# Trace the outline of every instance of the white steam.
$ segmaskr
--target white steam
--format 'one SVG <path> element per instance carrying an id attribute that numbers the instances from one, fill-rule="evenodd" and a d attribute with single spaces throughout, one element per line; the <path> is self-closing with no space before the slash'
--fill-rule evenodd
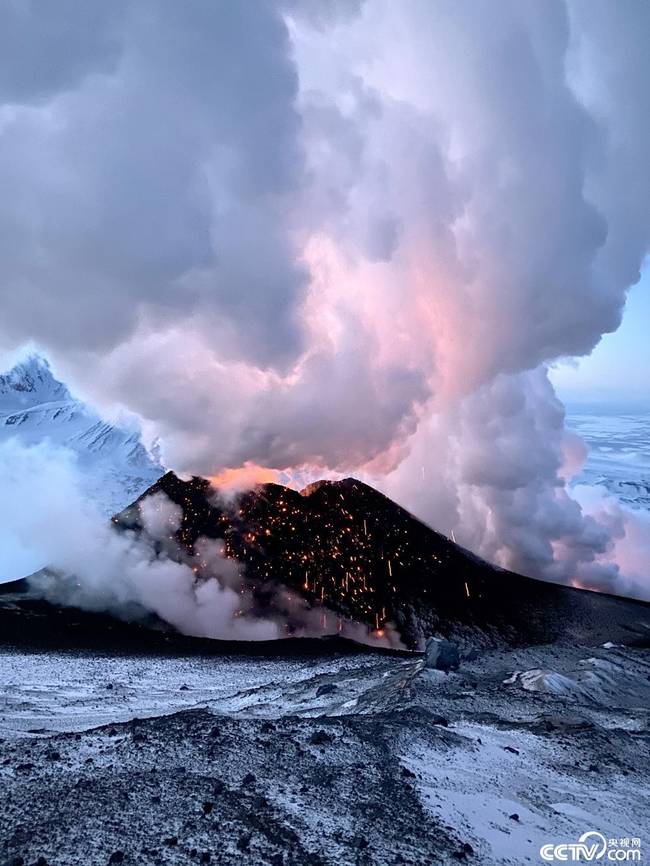
<path id="1" fill-rule="evenodd" d="M 0 506 L 0 580 L 11 580 L 45 567 L 57 571 L 57 576 L 32 579 L 32 588 L 53 601 L 92 610 L 108 611 L 128 620 L 153 612 L 183 633 L 201 637 L 249 640 L 275 639 L 280 634 L 277 623 L 246 616 L 248 598 L 238 591 L 240 580 L 238 565 L 222 557 L 218 544 L 205 542 L 203 553 L 210 558 L 212 577 L 198 583 L 190 564 L 178 562 L 168 556 L 164 544 L 157 550 L 148 538 L 117 532 L 80 492 L 75 466 L 70 453 L 44 444 L 26 448 L 12 439 L 0 446 L 0 489 L 13 491 L 11 497 L 3 497 Z M 147 501 L 143 510 L 145 524 L 153 539 L 169 541 L 180 519 L 179 508 L 167 500 Z"/>
<path id="2" fill-rule="evenodd" d="M 600 494 L 587 495 L 588 488 L 569 489 L 568 482 L 577 474 L 587 454 L 582 442 L 564 429 L 564 411 L 543 369 L 516 376 L 499 376 L 442 414 L 434 415 L 411 439 L 409 455 L 384 481 L 387 490 L 448 535 L 454 534 L 457 541 L 492 562 L 517 572 L 606 591 L 650 599 L 650 549 L 646 543 L 640 544 L 642 526 L 649 526 L 646 516 L 619 505 Z M 631 559 L 631 549 L 637 549 L 636 559 Z"/>

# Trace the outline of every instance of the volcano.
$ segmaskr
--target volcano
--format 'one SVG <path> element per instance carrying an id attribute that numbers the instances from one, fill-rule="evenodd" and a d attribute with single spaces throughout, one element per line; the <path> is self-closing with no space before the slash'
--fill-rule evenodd
<path id="1" fill-rule="evenodd" d="M 425 636 L 436 633 L 473 646 L 544 643 L 566 637 L 572 640 L 615 639 L 619 635 L 647 640 L 650 606 L 643 603 L 557 585 L 515 574 L 492 566 L 435 531 L 375 489 L 355 479 L 316 482 L 299 491 L 274 483 L 263 484 L 226 501 L 207 479 L 196 477 L 184 481 L 170 471 L 112 520 L 119 530 L 145 533 L 140 506 L 150 495 L 163 494 L 183 511 L 175 537 L 179 555 L 196 559 L 196 544 L 200 538 L 221 539 L 225 556 L 241 564 L 246 589 L 254 595 L 255 615 L 281 615 L 291 625 L 291 608 L 286 606 L 285 589 L 311 610 L 322 612 L 323 618 L 362 624 L 370 637 L 397 631 L 408 648 L 421 646 Z M 200 562 L 195 567 L 198 580 L 211 577 Z"/>

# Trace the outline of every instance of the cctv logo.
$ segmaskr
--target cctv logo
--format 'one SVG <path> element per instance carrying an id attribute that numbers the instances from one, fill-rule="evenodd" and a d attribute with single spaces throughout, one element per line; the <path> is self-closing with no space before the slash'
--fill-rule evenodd
<path id="1" fill-rule="evenodd" d="M 604 858 L 612 862 L 641 862 L 640 839 L 606 839 L 601 833 L 594 831 L 587 831 L 575 842 L 555 844 L 551 843 L 545 844 L 540 848 L 540 855 L 545 862 L 594 862 Z"/>

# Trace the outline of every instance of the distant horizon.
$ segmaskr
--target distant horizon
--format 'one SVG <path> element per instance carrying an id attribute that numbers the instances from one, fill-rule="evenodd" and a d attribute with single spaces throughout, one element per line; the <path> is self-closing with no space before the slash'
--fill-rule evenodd
<path id="1" fill-rule="evenodd" d="M 624 415 L 639 416 L 650 415 L 650 400 L 646 403 L 636 402 L 638 403 L 622 401 L 617 402 L 610 398 L 599 401 L 586 399 L 583 401 L 575 400 L 563 402 L 567 418 L 579 415 L 588 415 L 619 416 Z"/>

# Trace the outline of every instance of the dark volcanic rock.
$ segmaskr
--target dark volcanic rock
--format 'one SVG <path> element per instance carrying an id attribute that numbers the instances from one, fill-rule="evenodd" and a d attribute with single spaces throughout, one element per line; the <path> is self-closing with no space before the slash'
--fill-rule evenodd
<path id="1" fill-rule="evenodd" d="M 425 648 L 425 666 L 443 671 L 447 671 L 457 669 L 459 665 L 460 659 L 458 648 L 449 641 L 442 639 L 432 637 L 427 640 Z"/>
<path id="2" fill-rule="evenodd" d="M 318 730 L 311 735 L 309 739 L 309 743 L 313 745 L 325 745 L 329 744 L 333 741 L 333 737 L 324 731 Z"/>
<path id="3" fill-rule="evenodd" d="M 317 688 L 316 695 L 317 697 L 321 697 L 335 692 L 337 688 L 336 684 L 325 684 Z"/>

